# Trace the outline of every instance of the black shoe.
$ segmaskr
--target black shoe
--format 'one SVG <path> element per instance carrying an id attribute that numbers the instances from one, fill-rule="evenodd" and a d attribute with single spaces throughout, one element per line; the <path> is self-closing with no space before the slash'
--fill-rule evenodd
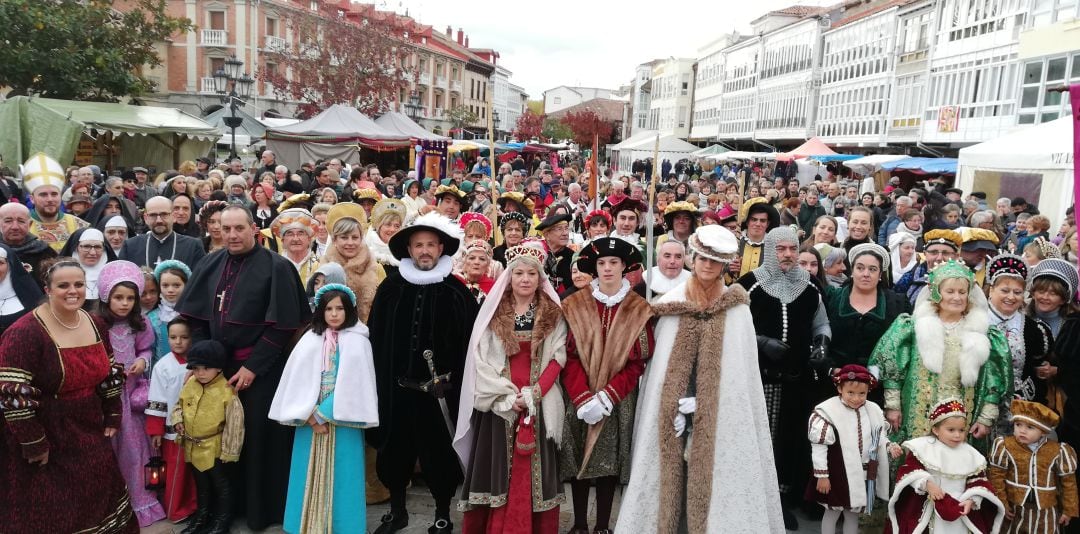
<path id="1" fill-rule="evenodd" d="M 181 532 L 181 534 L 201 534 L 210 523 L 211 521 L 211 515 L 205 507 L 200 507 L 189 519 L 186 527 Z"/>
<path id="2" fill-rule="evenodd" d="M 783 518 L 786 530 L 794 531 L 799 529 L 798 521 L 794 514 L 788 506 L 782 506 Z"/>
<path id="3" fill-rule="evenodd" d="M 429 527 L 428 532 L 430 534 L 452 534 L 453 528 L 452 522 L 444 518 L 437 518 L 432 526 Z"/>
<path id="4" fill-rule="evenodd" d="M 232 517 L 230 513 L 225 513 L 221 514 L 215 514 L 213 521 L 199 534 L 229 534 L 231 529 Z"/>
<path id="5" fill-rule="evenodd" d="M 407 513 L 399 513 L 389 512 L 382 516 L 380 526 L 375 530 L 373 534 L 392 534 L 407 527 L 409 522 L 408 515 Z"/>

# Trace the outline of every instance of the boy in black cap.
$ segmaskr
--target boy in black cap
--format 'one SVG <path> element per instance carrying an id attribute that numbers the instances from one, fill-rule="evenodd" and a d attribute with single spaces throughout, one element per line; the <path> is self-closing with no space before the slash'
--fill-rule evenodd
<path id="1" fill-rule="evenodd" d="M 244 438 L 244 415 L 241 403 L 221 371 L 229 363 L 225 348 L 219 341 L 205 340 L 194 344 L 187 354 L 187 368 L 193 372 L 181 391 L 179 401 L 174 409 L 172 420 L 176 422 L 175 429 L 194 477 L 196 488 L 197 510 L 181 534 L 227 534 L 231 529 L 233 504 L 231 485 L 221 463 L 238 461 Z"/>

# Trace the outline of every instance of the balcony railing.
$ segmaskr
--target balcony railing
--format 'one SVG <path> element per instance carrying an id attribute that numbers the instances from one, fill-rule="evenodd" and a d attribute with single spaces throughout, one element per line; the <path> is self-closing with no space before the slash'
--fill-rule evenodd
<path id="1" fill-rule="evenodd" d="M 223 46 L 227 44 L 227 34 L 226 30 L 203 29 L 201 32 L 201 44 L 209 46 Z"/>
<path id="2" fill-rule="evenodd" d="M 432 118 L 438 119 L 442 118 L 444 113 L 444 109 L 442 108 L 436 108 L 435 107 L 433 115 L 432 113 Z"/>
<path id="3" fill-rule="evenodd" d="M 217 92 L 215 91 L 214 78 L 212 77 L 202 77 L 201 80 L 201 85 L 200 92 L 206 94 L 214 94 Z"/>
<path id="4" fill-rule="evenodd" d="M 453 92 L 461 93 L 462 87 L 462 82 L 458 80 L 450 80 L 450 90 Z"/>
<path id="5" fill-rule="evenodd" d="M 286 42 L 283 38 L 271 35 L 267 35 L 265 38 L 265 49 L 269 51 L 276 52 L 284 52 L 286 49 Z"/>
<path id="6" fill-rule="evenodd" d="M 430 73 L 421 73 L 419 76 L 419 84 L 430 86 L 431 85 L 432 77 Z"/>
<path id="7" fill-rule="evenodd" d="M 444 76 L 437 76 L 436 79 L 436 85 L 437 87 L 446 88 L 447 86 L 447 78 Z"/>

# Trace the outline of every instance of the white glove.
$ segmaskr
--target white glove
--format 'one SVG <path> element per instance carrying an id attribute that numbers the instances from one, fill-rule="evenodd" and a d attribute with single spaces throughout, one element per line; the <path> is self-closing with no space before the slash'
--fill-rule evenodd
<path id="1" fill-rule="evenodd" d="M 689 397 L 685 398 L 678 399 L 678 410 L 680 414 L 691 414 L 696 412 L 696 397 Z"/>
<path id="2" fill-rule="evenodd" d="M 582 405 L 577 411 L 577 417 L 590 425 L 596 424 L 598 422 L 604 417 L 603 406 L 599 400 L 595 397 L 594 397 Z"/>
<path id="3" fill-rule="evenodd" d="M 686 416 L 682 413 L 677 413 L 674 419 L 674 429 L 677 437 L 681 437 L 686 429 Z"/>
<path id="4" fill-rule="evenodd" d="M 594 398 L 598 398 L 603 408 L 605 416 L 610 416 L 613 410 L 613 403 L 610 398 L 606 391 L 602 391 L 598 392 Z"/>

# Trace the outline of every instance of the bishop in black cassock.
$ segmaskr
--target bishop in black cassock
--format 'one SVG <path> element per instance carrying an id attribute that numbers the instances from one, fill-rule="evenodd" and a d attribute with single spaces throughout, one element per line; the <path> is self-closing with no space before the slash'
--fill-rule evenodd
<path id="1" fill-rule="evenodd" d="M 401 262 L 398 272 L 390 274 L 379 286 L 374 299 L 369 320 L 379 402 L 379 427 L 365 431 L 369 443 L 378 449 L 377 470 L 379 478 L 391 491 L 391 512 L 384 516 L 376 534 L 389 534 L 403 528 L 408 522 L 405 491 L 418 459 L 428 487 L 436 503 L 435 523 L 429 531 L 435 534 L 451 533 L 453 527 L 449 520 L 449 504 L 464 477 L 458 458 L 452 447 L 453 432 L 448 425 L 436 396 L 419 388 L 433 377 L 423 353 L 431 350 L 434 370 L 438 375 L 449 374 L 445 397 L 449 420 L 456 421 L 459 395 L 468 342 L 479 308 L 474 297 L 460 280 L 451 274 L 451 257 L 458 247 L 460 228 L 441 215 L 432 213 L 418 218 L 414 224 L 399 231 L 388 243 L 391 251 Z M 410 238 L 421 232 L 430 232 L 438 236 L 443 251 L 423 258 L 410 250 Z"/>
<path id="2" fill-rule="evenodd" d="M 289 343 L 296 331 L 307 325 L 311 315 L 304 288 L 295 269 L 287 259 L 256 245 L 250 212 L 242 208 L 227 208 L 222 214 L 223 233 L 229 223 L 252 225 L 252 232 L 243 234 L 243 244 L 234 250 L 230 247 L 212 253 L 196 266 L 176 309 L 193 323 L 193 340 L 214 339 L 225 345 L 231 357 L 229 367 L 223 371 L 231 378 L 244 368 L 256 376 L 250 384 L 238 383 L 239 397 L 245 409 L 245 440 L 234 478 L 235 500 L 245 511 L 248 526 L 253 530 L 261 530 L 282 521 L 288 484 L 293 428 L 268 420 L 269 408 L 284 369 Z"/>

